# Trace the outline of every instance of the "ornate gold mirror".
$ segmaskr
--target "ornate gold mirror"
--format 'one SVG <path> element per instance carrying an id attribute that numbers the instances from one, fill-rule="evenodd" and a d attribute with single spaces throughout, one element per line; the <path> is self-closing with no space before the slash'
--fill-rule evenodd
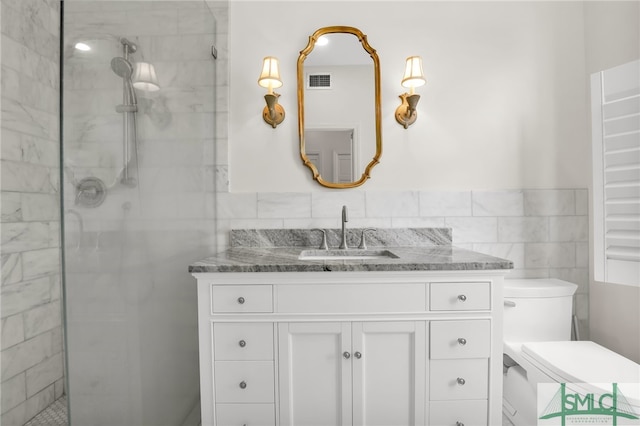
<path id="1" fill-rule="evenodd" d="M 309 43 L 300 53 L 297 64 L 298 90 L 298 120 L 301 158 L 304 164 L 310 168 L 314 179 L 321 185 L 331 188 L 352 188 L 363 184 L 370 176 L 371 169 L 378 163 L 382 153 L 380 75 L 378 54 L 367 42 L 366 35 L 356 28 L 343 26 L 333 26 L 319 29 L 309 37 Z"/>

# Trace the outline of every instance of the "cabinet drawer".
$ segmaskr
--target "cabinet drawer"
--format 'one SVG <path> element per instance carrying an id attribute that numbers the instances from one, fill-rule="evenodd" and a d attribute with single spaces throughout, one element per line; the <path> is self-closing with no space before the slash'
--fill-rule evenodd
<path id="1" fill-rule="evenodd" d="M 214 364 L 215 375 L 214 379 L 216 398 L 216 402 L 223 403 L 270 403 L 274 402 L 274 366 L 272 361 L 216 361 Z"/>
<path id="2" fill-rule="evenodd" d="M 217 286 L 213 285 L 211 289 L 212 299 L 212 313 L 256 313 L 273 312 L 272 293 L 272 285 L 240 285 L 236 286 L 224 285 Z"/>
<path id="3" fill-rule="evenodd" d="M 431 401 L 429 404 L 429 425 L 456 425 L 461 424 L 465 426 L 487 426 L 488 422 L 487 415 L 487 400 L 463 400 L 461 401 Z"/>
<path id="4" fill-rule="evenodd" d="M 429 364 L 430 366 L 430 400 L 450 400 L 473 399 L 487 399 L 488 391 L 488 359 L 466 359 L 462 360 L 431 360 Z"/>
<path id="5" fill-rule="evenodd" d="M 465 320 L 463 321 L 432 321 L 430 324 L 430 359 L 484 358 L 490 357 L 490 320 Z"/>
<path id="6" fill-rule="evenodd" d="M 433 311 L 443 311 L 490 310 L 491 306 L 490 282 L 449 282 L 445 283 L 430 283 L 430 309 Z"/>
<path id="7" fill-rule="evenodd" d="M 216 404 L 216 426 L 275 426 L 275 409 L 274 404 Z"/>
<path id="8" fill-rule="evenodd" d="M 234 360 L 238 361 L 251 360 L 273 360 L 273 324 L 269 323 L 214 323 L 213 327 L 214 343 L 214 358 L 216 361 L 223 360 Z"/>
<path id="9" fill-rule="evenodd" d="M 408 312 L 424 312 L 426 308 L 425 284 L 402 284 L 398 283 L 372 284 L 365 285 L 355 284 L 339 283 L 335 284 L 309 285 L 282 285 L 278 287 L 278 313 L 362 313 L 366 312 L 379 313 Z"/>

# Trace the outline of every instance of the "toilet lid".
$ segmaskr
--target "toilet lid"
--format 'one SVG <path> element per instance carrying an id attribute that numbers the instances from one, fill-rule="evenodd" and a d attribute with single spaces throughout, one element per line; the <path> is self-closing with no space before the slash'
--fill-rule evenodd
<path id="1" fill-rule="evenodd" d="M 591 341 L 559 341 L 555 342 L 527 342 L 522 345 L 522 353 L 525 358 L 557 381 L 567 383 L 640 383 L 640 365 Z"/>

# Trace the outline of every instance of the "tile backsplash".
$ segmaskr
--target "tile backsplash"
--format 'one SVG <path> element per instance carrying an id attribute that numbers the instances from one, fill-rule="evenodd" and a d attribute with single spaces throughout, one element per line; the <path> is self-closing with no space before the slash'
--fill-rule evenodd
<path id="1" fill-rule="evenodd" d="M 557 278 L 573 282 L 579 286 L 575 301 L 575 312 L 579 321 L 582 340 L 588 337 L 588 189 L 518 189 L 489 191 L 348 191 L 295 193 L 216 193 L 216 214 L 218 227 L 217 244 L 219 251 L 229 246 L 229 231 L 233 229 L 254 228 L 277 228 L 340 227 L 341 205 L 347 205 L 349 210 L 348 228 L 376 227 L 387 228 L 424 227 L 448 227 L 453 229 L 453 245 L 511 260 L 515 267 L 506 278 Z"/>

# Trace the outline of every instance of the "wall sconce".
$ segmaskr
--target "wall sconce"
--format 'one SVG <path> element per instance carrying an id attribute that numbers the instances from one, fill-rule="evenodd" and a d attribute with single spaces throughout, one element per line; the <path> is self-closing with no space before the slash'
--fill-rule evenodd
<path id="1" fill-rule="evenodd" d="M 423 86 L 426 82 L 422 68 L 422 59 L 418 56 L 407 57 L 405 71 L 401 84 L 404 87 L 410 88 L 410 92 L 399 95 L 402 101 L 401 105 L 396 109 L 395 116 L 398 123 L 402 125 L 406 129 L 416 121 L 417 117 L 417 112 L 416 108 L 421 95 L 415 94 L 415 87 Z"/>
<path id="2" fill-rule="evenodd" d="M 273 89 L 281 87 L 283 84 L 280 78 L 278 59 L 270 56 L 264 58 L 262 71 L 258 81 L 259 85 L 268 89 L 268 93 L 264 97 L 267 105 L 263 111 L 263 119 L 275 129 L 284 119 L 285 115 L 284 108 L 278 104 L 278 98 L 280 95 L 274 92 Z"/>
<path id="3" fill-rule="evenodd" d="M 144 62 L 137 62 L 136 61 L 132 79 L 134 88 L 150 92 L 154 91 L 158 91 L 160 88 L 157 75 L 156 74 L 154 66 L 152 64 Z"/>

